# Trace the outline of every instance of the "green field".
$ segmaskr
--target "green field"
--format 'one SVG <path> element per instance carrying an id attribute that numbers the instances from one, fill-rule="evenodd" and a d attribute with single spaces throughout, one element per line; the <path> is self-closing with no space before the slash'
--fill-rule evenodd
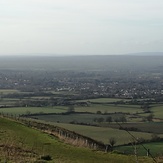
<path id="1" fill-rule="evenodd" d="M 32 162 L 31 159 L 33 160 L 37 160 L 40 156 L 41 155 L 49 155 L 51 156 L 53 160 L 48 162 L 53 162 L 60 163 L 58 162 L 69 163 L 103 163 L 120 163 L 118 162 L 125 163 L 134 163 L 134 157 L 132 156 L 127 156 L 107 153 L 92 151 L 88 149 L 84 148 L 80 148 L 71 146 L 60 141 L 56 138 L 48 135 L 36 130 L 29 128 L 26 127 L 16 122 L 1 118 L 0 117 L 0 122 L 1 126 L 0 131 L 0 144 L 5 146 L 9 145 L 8 150 L 10 153 L 11 143 L 12 145 L 12 149 L 18 147 L 22 147 L 18 149 L 24 150 L 23 156 L 19 155 L 9 156 L 5 153 L 5 149 L 2 148 L 4 147 L 0 147 L 1 152 L 0 153 L 0 161 L 3 162 L 7 159 L 8 160 L 9 158 L 10 162 L 17 162 L 24 161 L 28 160 L 28 162 Z M 140 158 L 140 163 L 152 163 L 152 160 L 147 158 Z M 35 155 L 30 156 L 30 157 L 24 154 L 28 151 L 34 151 Z M 21 145 L 18 144 L 21 142 Z"/>
<path id="2" fill-rule="evenodd" d="M 20 91 L 13 89 L 0 89 L 0 94 L 7 94 L 18 93 Z"/>
<path id="3" fill-rule="evenodd" d="M 125 131 L 124 130 L 112 129 L 114 128 L 100 127 L 90 126 L 78 125 L 62 123 L 46 122 L 47 123 L 52 124 L 56 126 L 62 127 L 69 130 L 76 132 L 82 135 L 90 137 L 98 141 L 100 141 L 106 144 L 109 142 L 109 138 L 114 137 L 116 140 L 116 145 L 120 145 L 130 143 L 132 140 L 131 136 Z M 138 138 L 151 139 L 151 135 L 150 133 L 138 132 L 130 132 L 133 134 Z M 161 135 L 160 135 L 161 137 L 163 136 Z"/>
<path id="4" fill-rule="evenodd" d="M 115 112 L 129 113 L 133 114 L 134 113 L 141 113 L 142 111 L 142 110 L 139 105 L 127 105 L 117 104 L 119 105 L 111 104 L 92 104 L 89 106 L 77 106 L 75 107 L 75 111 L 82 112 L 89 112 L 96 113 L 97 111 L 101 111 L 103 113 L 117 113 Z"/>
<path id="5" fill-rule="evenodd" d="M 96 124 L 100 125 L 99 124 L 98 122 L 94 122 L 94 119 L 97 118 L 103 118 L 104 120 L 105 121 L 108 116 L 109 116 L 111 115 L 106 115 L 90 114 L 85 113 L 83 114 L 79 113 L 75 114 L 76 113 L 72 114 L 74 113 L 70 114 L 62 115 L 61 114 L 57 115 L 41 115 L 31 116 L 32 118 L 36 118 L 42 120 L 53 122 L 69 123 L 73 122 L 78 123 L 92 124 Z M 114 114 L 111 116 L 115 119 L 118 118 L 122 116 L 122 114 Z"/>
<path id="6" fill-rule="evenodd" d="M 147 149 L 150 149 L 150 153 L 154 156 L 162 156 L 163 154 L 163 147 L 162 149 L 163 145 L 163 142 L 153 142 L 149 143 L 143 144 Z M 134 154 L 134 146 L 119 146 L 121 147 L 117 147 L 115 148 L 123 153 L 128 154 Z M 138 155 L 141 156 L 145 155 L 148 153 L 143 149 L 145 148 L 141 145 L 136 145 Z"/>
<path id="7" fill-rule="evenodd" d="M 154 116 L 154 118 L 159 118 L 157 119 L 163 120 L 163 104 L 155 104 L 151 105 L 150 112 L 151 110 L 151 112 Z M 144 113 L 142 114 L 138 114 L 142 116 L 147 116 L 151 113 Z"/>
<path id="8" fill-rule="evenodd" d="M 90 105 L 92 106 L 75 106 L 75 111 L 78 112 L 85 112 L 96 113 L 97 111 L 101 111 L 101 113 L 128 113 L 132 114 L 137 113 L 142 113 L 142 109 L 137 105 L 121 105 L 103 104 L 99 104 L 101 105 L 95 104 Z M 28 110 L 32 113 L 37 113 L 41 112 L 48 113 L 54 113 L 63 112 L 63 109 L 65 113 L 67 111 L 66 108 L 68 107 L 64 106 L 55 106 L 51 107 L 23 107 L 5 108 L 0 108 L 0 112 L 16 114 L 23 114 Z M 13 99 L 11 100 L 7 99 L 7 100 L 2 101 L 1 100 L 0 105 L 11 105 L 18 101 Z"/>
<path id="9" fill-rule="evenodd" d="M 103 103 L 107 103 L 121 101 L 125 102 L 126 101 L 131 101 L 127 99 L 110 98 L 97 98 L 95 99 L 90 99 L 82 100 L 78 100 L 78 102 L 92 102 Z"/>
<path id="10" fill-rule="evenodd" d="M 28 114 L 43 113 L 60 113 L 65 112 L 67 111 L 67 107 L 61 106 L 56 106 L 52 107 L 23 107 L 7 108 L 0 108 L 0 113 L 6 113 L 16 115 Z"/>
<path id="11" fill-rule="evenodd" d="M 161 106 L 157 106 L 156 104 L 156 106 L 151 108 L 151 110 L 153 113 L 155 118 L 158 118 L 163 119 L 163 105 Z"/>
<path id="12" fill-rule="evenodd" d="M 131 128 L 134 128 L 139 130 L 140 131 L 153 133 L 158 134 L 163 134 L 163 122 L 143 122 L 139 123 L 124 123 L 120 125 L 124 128 L 129 128 L 127 129 Z M 117 130 L 120 126 L 118 124 L 114 123 L 109 123 L 111 124 L 105 124 L 103 125 L 109 127 L 113 128 L 117 128 Z"/>

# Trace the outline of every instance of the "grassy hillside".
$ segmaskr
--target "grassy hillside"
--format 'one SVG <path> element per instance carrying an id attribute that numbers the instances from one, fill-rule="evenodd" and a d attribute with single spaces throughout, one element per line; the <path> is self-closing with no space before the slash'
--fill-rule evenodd
<path id="1" fill-rule="evenodd" d="M 117 163 L 121 162 L 122 163 L 130 163 L 135 162 L 135 160 L 133 156 L 128 156 L 113 154 L 94 151 L 90 150 L 90 149 L 74 147 L 64 143 L 60 141 L 56 138 L 48 135 L 36 130 L 29 128 L 18 123 L 10 120 L 6 119 L 0 117 L 0 162 L 4 162 L 4 160 L 10 160 L 10 162 L 18 162 L 23 161 L 34 162 L 39 159 L 41 155 L 51 155 L 49 156 L 53 158 L 50 162 L 60 162 L 67 163 L 69 162 L 74 163 L 72 162 L 79 163 L 95 163 L 102 162 Z M 144 158 L 140 158 L 139 161 L 144 163 L 147 162 L 152 162 L 152 160 L 150 159 Z"/>

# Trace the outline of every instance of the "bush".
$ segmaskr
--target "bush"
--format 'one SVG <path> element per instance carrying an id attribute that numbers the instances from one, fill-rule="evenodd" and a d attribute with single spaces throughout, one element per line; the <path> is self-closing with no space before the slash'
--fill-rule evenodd
<path id="1" fill-rule="evenodd" d="M 106 122 L 112 122 L 112 117 L 110 116 L 106 118 Z"/>
<path id="2" fill-rule="evenodd" d="M 97 119 L 97 122 L 100 123 L 104 121 L 104 119 L 105 118 L 101 117 Z"/>
<path id="3" fill-rule="evenodd" d="M 40 157 L 42 158 L 40 159 L 48 161 L 52 160 L 51 156 L 49 155 L 45 155 Z"/>
<path id="4" fill-rule="evenodd" d="M 101 111 L 97 111 L 96 114 L 102 114 L 102 112 Z"/>
<path id="5" fill-rule="evenodd" d="M 156 134 L 152 134 L 151 137 L 151 141 L 160 141 L 162 139 Z"/>

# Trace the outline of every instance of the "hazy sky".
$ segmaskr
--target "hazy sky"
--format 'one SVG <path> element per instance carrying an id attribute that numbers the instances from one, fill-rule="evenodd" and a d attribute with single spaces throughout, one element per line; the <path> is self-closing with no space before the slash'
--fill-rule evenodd
<path id="1" fill-rule="evenodd" d="M 6 54 L 40 53 L 67 54 L 118 54 L 134 52 L 147 52 L 156 51 L 158 52 L 163 51 L 163 0 L 0 0 L 0 54 Z"/>

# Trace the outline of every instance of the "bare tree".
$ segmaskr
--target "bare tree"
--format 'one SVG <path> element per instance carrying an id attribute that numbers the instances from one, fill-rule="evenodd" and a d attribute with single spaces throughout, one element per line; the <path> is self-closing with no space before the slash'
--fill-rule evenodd
<path id="1" fill-rule="evenodd" d="M 111 150 L 113 150 L 113 148 L 116 143 L 116 139 L 113 137 L 112 136 L 109 140 L 109 143 L 111 147 Z"/>

